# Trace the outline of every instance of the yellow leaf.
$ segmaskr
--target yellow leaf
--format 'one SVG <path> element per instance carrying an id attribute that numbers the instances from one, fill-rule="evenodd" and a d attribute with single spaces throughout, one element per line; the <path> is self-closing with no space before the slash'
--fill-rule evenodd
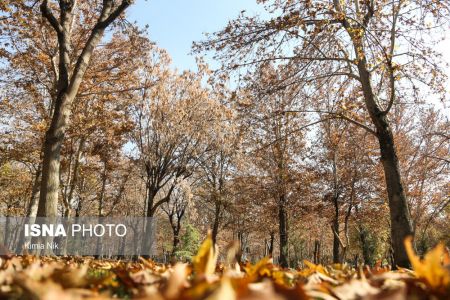
<path id="1" fill-rule="evenodd" d="M 234 290 L 230 280 L 228 277 L 223 277 L 221 281 L 221 283 L 217 290 L 211 295 L 206 299 L 209 300 L 221 300 L 225 299 L 229 300 L 233 300 L 237 298 L 236 293 Z"/>
<path id="2" fill-rule="evenodd" d="M 193 265 L 194 272 L 198 275 L 210 275 L 214 274 L 218 255 L 218 251 L 217 246 L 215 250 L 213 243 L 210 232 L 207 238 L 202 244 L 196 256 L 194 256 L 192 261 Z"/>
<path id="3" fill-rule="evenodd" d="M 319 264 L 320 265 L 315 265 L 315 264 L 307 260 L 303 260 L 304 264 L 308 267 L 310 271 L 319 272 L 323 274 L 328 275 L 328 273 L 323 266 Z"/>
<path id="4" fill-rule="evenodd" d="M 427 282 L 429 286 L 437 290 L 445 288 L 450 286 L 450 272 L 443 264 L 444 259 L 448 260 L 448 254 L 445 250 L 444 244 L 440 243 L 433 249 L 426 253 L 422 261 L 414 252 L 412 245 L 412 238 L 408 237 L 405 241 L 405 245 L 407 253 L 412 265 L 414 271 L 417 277 L 423 279 Z"/>
<path id="5" fill-rule="evenodd" d="M 270 277 L 271 275 L 271 271 L 269 267 L 270 266 L 272 262 L 271 258 L 267 257 L 265 257 L 259 261 L 254 265 L 252 266 L 244 267 L 245 271 L 250 279 L 255 280 L 260 276 L 264 277 L 265 276 Z"/>

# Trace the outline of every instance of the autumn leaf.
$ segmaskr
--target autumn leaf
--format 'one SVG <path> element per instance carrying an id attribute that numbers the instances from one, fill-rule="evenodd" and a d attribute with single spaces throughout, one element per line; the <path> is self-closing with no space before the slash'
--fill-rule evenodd
<path id="1" fill-rule="evenodd" d="M 237 298 L 235 290 L 234 290 L 232 285 L 230 279 L 226 277 L 223 277 L 220 283 L 220 285 L 213 294 L 206 298 L 208 300 L 221 300 L 225 299 L 229 300 L 233 300 Z"/>
<path id="2" fill-rule="evenodd" d="M 271 270 L 272 259 L 268 257 L 265 257 L 259 261 L 254 265 L 249 265 L 245 267 L 244 268 L 245 271 L 250 279 L 253 281 L 257 280 L 257 278 L 264 277 L 270 277 L 272 273 Z"/>
<path id="3" fill-rule="evenodd" d="M 324 275 L 328 275 L 328 273 L 325 268 L 321 265 L 317 265 L 307 260 L 303 260 L 304 264 L 309 268 L 303 270 L 299 272 L 300 275 L 304 277 L 307 277 L 314 273 L 318 272 Z"/>
<path id="4" fill-rule="evenodd" d="M 200 247 L 196 256 L 194 256 L 192 260 L 194 272 L 195 272 L 197 276 L 202 275 L 206 275 L 206 276 L 214 274 L 215 269 L 218 255 L 218 249 L 214 247 L 211 235 L 209 232 L 207 237 Z"/>
<path id="5" fill-rule="evenodd" d="M 448 262 L 449 264 L 449 255 L 442 243 L 440 243 L 433 249 L 426 253 L 422 261 L 414 252 L 412 244 L 412 238 L 408 237 L 405 241 L 406 250 L 416 276 L 423 279 L 432 289 L 441 290 L 450 289 L 450 272 Z"/>

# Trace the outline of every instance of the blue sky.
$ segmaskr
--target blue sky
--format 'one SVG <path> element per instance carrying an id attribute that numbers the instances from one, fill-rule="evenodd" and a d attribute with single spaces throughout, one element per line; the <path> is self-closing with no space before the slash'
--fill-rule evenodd
<path id="1" fill-rule="evenodd" d="M 234 19 L 244 9 L 248 15 L 260 14 L 264 12 L 263 6 L 256 4 L 256 0 L 137 0 L 135 4 L 130 8 L 129 13 L 130 19 L 137 21 L 140 26 L 149 25 L 149 34 L 152 41 L 156 42 L 159 47 L 166 49 L 172 58 L 174 67 L 180 70 L 189 69 L 195 69 L 195 58 L 189 55 L 193 41 L 198 41 L 203 39 L 203 33 L 207 32 L 211 33 L 224 28 L 228 21 Z M 445 62 L 450 63 L 450 33 L 445 40 L 437 48 L 443 53 Z M 208 61 L 214 69 L 216 65 L 210 61 Z M 450 80 L 447 85 L 450 94 Z M 450 69 L 447 73 L 450 75 Z"/>
<path id="2" fill-rule="evenodd" d="M 213 32 L 219 30 L 225 26 L 229 20 L 234 19 L 243 10 L 251 14 L 259 13 L 263 11 L 263 7 L 256 4 L 256 0 L 137 0 L 135 4 L 130 8 L 129 15 L 132 20 L 136 20 L 142 26 L 149 24 L 150 39 L 158 44 L 158 46 L 167 50 L 171 56 L 175 67 L 182 70 L 195 68 L 195 58 L 189 55 L 193 41 L 198 41 L 202 39 L 204 32 Z"/>

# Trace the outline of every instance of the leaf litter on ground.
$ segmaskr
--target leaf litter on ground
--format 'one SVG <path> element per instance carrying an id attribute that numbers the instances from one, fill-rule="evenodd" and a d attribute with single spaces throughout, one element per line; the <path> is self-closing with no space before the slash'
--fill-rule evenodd
<path id="1" fill-rule="evenodd" d="M 326 300 L 345 299 L 399 299 L 450 299 L 450 260 L 448 252 L 441 243 L 430 251 L 421 260 L 414 252 L 411 240 L 407 239 L 405 243 L 412 266 L 412 270 L 399 268 L 396 272 L 379 264 L 371 268 L 367 267 L 356 270 L 347 264 L 319 265 L 304 260 L 305 269 L 284 269 L 274 264 L 271 258 L 266 257 L 255 263 L 238 264 L 234 259 L 236 253 L 228 253 L 226 262 L 218 263 L 218 249 L 213 244 L 212 239 L 208 235 L 191 263 L 177 263 L 173 265 L 160 264 L 148 259 L 141 258 L 137 261 L 102 260 L 86 257 L 37 257 L 29 255 L 1 257 L 0 262 L 0 299 L 7 299 L 121 299 L 192 300 L 202 299 L 213 300 L 245 300 L 322 299 Z M 236 251 L 237 247 L 230 247 L 231 251 Z"/>

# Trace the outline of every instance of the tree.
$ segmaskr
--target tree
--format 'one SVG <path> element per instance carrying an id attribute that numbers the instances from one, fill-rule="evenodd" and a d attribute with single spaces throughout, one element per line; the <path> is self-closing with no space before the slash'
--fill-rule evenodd
<path id="1" fill-rule="evenodd" d="M 10 130 L 10 156 L 32 165 L 34 179 L 33 188 L 29 203 L 28 216 L 36 216 L 38 204 L 44 134 L 52 116 L 58 76 L 58 43 L 51 26 L 38 12 L 35 1 L 17 1 L 8 12 L 11 16 L 2 23 L 2 33 L 6 42 L 4 63 L 2 67 L 2 86 L 5 90 L 5 97 L 1 103 L 5 117 L 17 121 L 4 123 Z M 61 149 L 62 154 L 60 171 L 61 175 L 63 202 L 66 208 L 73 198 L 79 170 L 77 160 L 81 160 L 94 140 L 113 128 L 122 127 L 115 132 L 125 132 L 129 124 L 126 113 L 129 100 L 128 94 L 135 89 L 135 70 L 143 49 L 153 49 L 150 43 L 136 27 L 130 24 L 124 24 L 119 28 L 115 28 L 108 40 L 96 49 L 96 54 L 90 62 L 77 97 L 73 101 L 71 109 L 71 120 L 65 131 L 65 141 Z M 71 56 L 81 52 L 98 15 L 87 2 L 78 2 L 74 12 L 74 17 L 71 27 Z"/>
<path id="2" fill-rule="evenodd" d="M 176 254 L 179 249 L 180 239 L 180 233 L 182 224 L 182 220 L 188 207 L 191 197 L 192 197 L 190 189 L 186 182 L 179 184 L 172 193 L 170 197 L 169 201 L 162 205 L 162 209 L 167 216 L 171 227 L 173 235 L 172 252 L 171 254 L 174 259 Z"/>
<path id="3" fill-rule="evenodd" d="M 297 182 L 302 180 L 301 176 L 297 176 L 300 172 L 301 166 L 300 162 L 302 157 L 303 131 L 307 127 L 302 116 L 283 112 L 295 110 L 296 104 L 296 95 L 298 91 L 295 87 L 286 89 L 279 93 L 267 94 L 263 92 L 264 88 L 274 78 L 281 76 L 280 68 L 268 64 L 261 68 L 254 77 L 254 81 L 248 84 L 246 94 L 240 104 L 239 108 L 248 137 L 249 151 L 254 159 L 254 164 L 258 169 L 258 177 L 265 189 L 268 196 L 275 205 L 274 209 L 278 215 L 280 258 L 280 265 L 288 268 L 289 232 L 289 211 L 293 206 L 297 197 L 296 186 L 302 184 L 306 186 L 306 182 Z"/>
<path id="4" fill-rule="evenodd" d="M 181 75 L 167 69 L 164 56 L 154 58 L 158 63 L 154 65 L 148 64 L 146 69 L 142 71 L 142 81 L 147 82 L 153 82 L 154 85 L 143 88 L 137 96 L 138 100 L 133 108 L 133 116 L 136 130 L 132 133 L 132 142 L 136 149 L 135 160 L 141 171 L 146 191 L 146 202 L 145 216 L 150 218 L 154 216 L 159 207 L 170 200 L 171 195 L 178 183 L 190 177 L 198 169 L 200 160 L 210 148 L 220 128 L 224 110 L 213 91 L 202 86 L 202 82 L 209 73 L 207 66 L 200 64 L 198 72 L 185 71 Z"/>
<path id="5" fill-rule="evenodd" d="M 238 138 L 232 124 L 231 120 L 223 118 L 221 121 L 221 136 L 217 136 L 215 141 L 211 144 L 209 149 L 199 161 L 199 170 L 197 175 L 201 177 L 200 187 L 196 189 L 196 193 L 199 197 L 203 205 L 208 208 L 211 213 L 211 236 L 214 244 L 216 244 L 220 228 L 224 225 L 224 217 L 231 204 L 231 199 L 232 195 L 231 186 L 233 173 L 239 154 L 237 142 Z"/>
<path id="6" fill-rule="evenodd" d="M 207 41 L 199 44 L 198 49 L 216 49 L 217 57 L 223 61 L 227 70 L 246 67 L 249 71 L 270 61 L 277 63 L 286 62 L 285 74 L 280 80 L 276 80 L 268 87 L 268 91 L 277 91 L 294 84 L 302 85 L 306 99 L 321 101 L 321 92 L 334 90 L 344 104 L 363 105 L 371 125 L 354 119 L 345 109 L 337 112 L 325 112 L 335 117 L 344 119 L 365 129 L 378 138 L 381 162 L 383 166 L 390 210 L 392 244 L 394 251 L 395 265 L 407 267 L 409 263 L 403 243 L 406 237 L 414 234 L 398 160 L 397 152 L 389 117 L 392 108 L 402 101 L 419 101 L 423 95 L 419 91 L 419 87 L 425 91 L 432 91 L 442 95 L 444 74 L 438 66 L 439 55 L 430 46 L 430 36 L 448 24 L 449 4 L 443 1 L 436 2 L 410 1 L 334 1 L 288 0 L 271 2 L 263 0 L 269 13 L 279 15 L 267 20 L 241 15 L 238 19 L 231 21 L 225 29 L 215 34 Z"/>
<path id="7" fill-rule="evenodd" d="M 43 0 L 40 7 L 43 16 L 51 25 L 57 37 L 58 45 L 58 54 L 57 81 L 51 121 L 45 135 L 43 155 L 42 174 L 39 203 L 37 216 L 56 216 L 58 202 L 60 167 L 60 156 L 66 130 L 70 119 L 71 107 L 79 89 L 95 48 L 101 40 L 107 27 L 120 16 L 131 3 L 131 0 L 124 0 L 117 6 L 113 0 L 106 0 L 102 3 L 99 16 L 91 30 L 82 50 L 78 56 L 71 52 L 72 25 L 77 12 L 75 0 L 59 0 L 59 21 L 55 16 L 52 9 L 47 0 Z"/>

